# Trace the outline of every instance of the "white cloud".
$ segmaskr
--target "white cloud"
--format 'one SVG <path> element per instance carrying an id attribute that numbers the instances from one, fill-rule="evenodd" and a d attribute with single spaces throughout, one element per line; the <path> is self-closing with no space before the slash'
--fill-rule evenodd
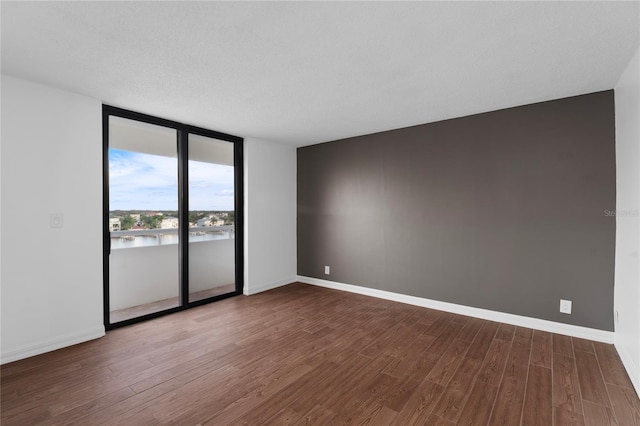
<path id="1" fill-rule="evenodd" d="M 147 154 L 122 151 L 118 150 L 110 150 L 109 163 L 110 209 L 178 210 L 177 170 L 178 164 L 176 158 L 165 157 Z M 233 200 L 234 168 L 230 166 L 190 161 L 189 166 L 189 175 L 190 209 L 197 210 L 233 210 L 234 206 Z"/>

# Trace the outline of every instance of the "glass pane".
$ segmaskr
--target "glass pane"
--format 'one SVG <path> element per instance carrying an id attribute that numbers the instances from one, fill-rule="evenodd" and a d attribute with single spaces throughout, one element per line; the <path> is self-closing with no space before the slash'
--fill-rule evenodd
<path id="1" fill-rule="evenodd" d="M 188 142 L 189 156 L 189 258 L 189 301 L 196 301 L 217 295 L 235 291 L 235 240 L 234 179 L 234 152 L 232 143 L 201 136 L 190 134 Z"/>
<path id="2" fill-rule="evenodd" d="M 177 140 L 176 130 L 113 116 L 109 119 L 109 224 L 111 247 L 109 267 L 110 319 L 112 323 L 179 306 L 179 284 Z"/>

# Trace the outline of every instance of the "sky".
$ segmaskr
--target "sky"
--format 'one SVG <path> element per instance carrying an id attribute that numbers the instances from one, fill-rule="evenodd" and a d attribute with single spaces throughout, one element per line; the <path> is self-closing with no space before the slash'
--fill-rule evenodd
<path id="1" fill-rule="evenodd" d="M 109 149 L 109 174 L 110 210 L 178 210 L 177 167 L 177 159 L 173 158 L 116 149 Z M 215 210 L 230 211 L 234 209 L 234 168 L 226 165 L 189 161 L 189 210 Z"/>

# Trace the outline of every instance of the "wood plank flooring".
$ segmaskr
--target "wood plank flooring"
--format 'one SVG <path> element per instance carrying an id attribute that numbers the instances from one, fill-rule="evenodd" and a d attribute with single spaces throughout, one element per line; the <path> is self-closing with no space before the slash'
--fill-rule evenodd
<path id="1" fill-rule="evenodd" d="M 104 338 L 1 366 L 1 425 L 146 425 L 165 424 L 188 425 L 364 424 L 377 425 L 640 425 L 640 402 L 613 346 L 297 283 L 249 297 L 240 296 L 110 332 Z"/>

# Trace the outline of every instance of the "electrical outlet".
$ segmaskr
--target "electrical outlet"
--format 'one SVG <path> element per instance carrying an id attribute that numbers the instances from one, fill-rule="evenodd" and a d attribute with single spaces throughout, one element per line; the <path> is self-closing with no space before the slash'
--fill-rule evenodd
<path id="1" fill-rule="evenodd" d="M 326 275 L 330 275 L 330 266 L 325 266 L 324 268 L 324 272 Z"/>
<path id="2" fill-rule="evenodd" d="M 563 313 L 567 314 L 571 314 L 572 310 L 572 302 L 571 300 L 567 300 L 561 299 L 560 302 L 560 312 Z"/>
<path id="3" fill-rule="evenodd" d="M 50 228 L 63 228 L 63 214 L 61 213 L 51 213 L 50 216 Z"/>

